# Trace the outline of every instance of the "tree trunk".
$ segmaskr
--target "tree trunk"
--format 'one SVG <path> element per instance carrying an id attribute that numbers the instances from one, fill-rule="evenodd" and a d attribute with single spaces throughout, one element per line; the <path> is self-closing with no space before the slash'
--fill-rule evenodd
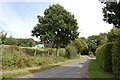
<path id="1" fill-rule="evenodd" d="M 36 56 L 36 51 L 35 49 L 34 56 Z"/>
<path id="2" fill-rule="evenodd" d="M 60 56 L 59 55 L 59 51 L 58 53 L 59 49 L 60 48 L 56 48 L 56 57 Z"/>

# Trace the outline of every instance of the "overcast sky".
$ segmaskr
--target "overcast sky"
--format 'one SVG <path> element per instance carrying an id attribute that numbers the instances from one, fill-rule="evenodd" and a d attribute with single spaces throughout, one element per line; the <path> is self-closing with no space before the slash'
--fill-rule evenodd
<path id="1" fill-rule="evenodd" d="M 0 29 L 2 29 L 6 32 L 8 33 L 8 38 L 11 35 L 16 38 L 34 38 L 31 35 L 31 31 L 38 21 L 37 19 L 37 15 L 43 15 L 44 10 L 50 6 L 50 5 L 58 3 L 60 4 L 66 9 L 73 14 L 74 14 L 76 19 L 77 19 L 79 28 L 78 30 L 80 33 L 79 37 L 87 37 L 93 35 L 98 35 L 99 33 L 108 32 L 112 27 L 113 26 L 103 21 L 102 6 L 102 4 L 98 1 L 100 0 L 35 0 L 32 1 L 28 0 L 1 0 L 0 5 Z"/>

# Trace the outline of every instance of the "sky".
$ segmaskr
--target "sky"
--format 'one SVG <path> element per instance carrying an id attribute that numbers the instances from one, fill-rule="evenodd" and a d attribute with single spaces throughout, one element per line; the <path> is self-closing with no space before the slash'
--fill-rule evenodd
<path id="1" fill-rule="evenodd" d="M 80 37 L 86 37 L 93 35 L 99 35 L 97 34 L 107 32 L 111 30 L 113 25 L 111 25 L 103 21 L 103 16 L 102 9 L 103 5 L 98 1 L 100 0 L 1 0 L 0 3 L 0 27 L 1 31 L 3 29 L 8 35 L 6 36 L 10 37 L 10 35 L 15 38 L 34 38 L 35 40 L 39 40 L 34 37 L 31 36 L 31 31 L 33 28 L 38 22 L 37 15 L 45 16 L 44 15 L 44 10 L 50 6 L 50 5 L 59 3 L 62 6 L 68 11 L 72 13 L 75 17 L 77 19 L 78 25 L 79 27 L 78 32 L 80 32 L 79 38 Z"/>

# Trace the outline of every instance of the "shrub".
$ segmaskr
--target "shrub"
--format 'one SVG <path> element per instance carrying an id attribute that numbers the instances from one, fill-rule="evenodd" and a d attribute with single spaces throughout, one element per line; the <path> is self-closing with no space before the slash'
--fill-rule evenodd
<path id="1" fill-rule="evenodd" d="M 87 44 L 81 39 L 75 39 L 74 41 L 70 41 L 72 42 L 68 45 L 74 46 L 76 49 L 78 54 L 79 54 L 84 50 L 88 48 Z"/>
<path id="2" fill-rule="evenodd" d="M 118 78 L 120 78 L 120 38 L 116 39 L 113 45 L 112 53 L 112 57 L 113 69 L 113 74 Z"/>
<path id="3" fill-rule="evenodd" d="M 62 48 L 60 49 L 59 50 L 59 56 L 61 57 L 65 57 L 66 51 L 66 50 Z"/>
<path id="4" fill-rule="evenodd" d="M 55 56 L 56 52 L 57 51 L 53 48 L 47 48 L 47 50 L 49 54 L 49 56 Z"/>
<path id="5" fill-rule="evenodd" d="M 75 47 L 71 45 L 68 45 L 66 48 L 66 57 L 69 58 L 73 58 L 77 56 L 77 51 Z"/>
<path id="6" fill-rule="evenodd" d="M 99 47 L 96 51 L 96 56 L 97 60 L 101 66 L 102 69 L 103 67 L 103 70 L 108 72 L 112 72 L 112 43 L 108 43 L 106 44 L 105 44 Z"/>
<path id="7" fill-rule="evenodd" d="M 17 63 L 22 56 L 23 55 L 17 52 L 11 53 L 13 52 L 8 52 L 10 53 L 4 53 L 2 57 L 2 69 L 13 69 L 18 68 L 18 67 Z"/>

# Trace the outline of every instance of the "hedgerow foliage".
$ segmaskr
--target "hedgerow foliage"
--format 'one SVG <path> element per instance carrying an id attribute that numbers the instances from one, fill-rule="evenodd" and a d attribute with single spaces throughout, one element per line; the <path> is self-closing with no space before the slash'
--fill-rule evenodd
<path id="1" fill-rule="evenodd" d="M 97 47 L 96 54 L 96 58 L 99 63 L 101 66 L 101 67 L 104 71 L 111 72 L 112 72 L 112 43 L 109 43 L 105 44 L 101 46 L 98 48 Z"/>
<path id="2" fill-rule="evenodd" d="M 11 70 L 24 68 L 29 67 L 38 66 L 42 66 L 51 64 L 65 61 L 66 60 L 68 59 L 64 57 L 65 55 L 65 49 L 60 49 L 60 53 L 63 53 L 59 56 L 61 57 L 54 57 L 55 49 L 53 48 L 49 49 L 51 48 L 48 49 L 44 48 L 43 49 L 39 49 L 25 48 L 21 48 L 17 46 L 4 46 L 0 48 L 1 50 L 2 48 L 2 54 L 0 52 L 0 55 L 2 55 L 2 68 L 4 70 Z M 34 55 L 35 51 L 36 49 L 36 55 Z M 44 52 L 44 56 L 40 54 L 43 54 Z"/>
<path id="3" fill-rule="evenodd" d="M 113 74 L 118 78 L 120 78 L 120 38 L 116 39 L 113 45 L 112 54 L 112 59 L 113 67 L 112 65 L 113 69 Z"/>
<path id="4" fill-rule="evenodd" d="M 108 43 L 101 46 L 97 48 L 96 53 L 96 58 L 99 63 L 101 66 L 101 67 L 104 71 L 111 72 L 113 73 L 116 78 L 120 78 L 120 38 L 118 38 L 112 43 Z"/>

